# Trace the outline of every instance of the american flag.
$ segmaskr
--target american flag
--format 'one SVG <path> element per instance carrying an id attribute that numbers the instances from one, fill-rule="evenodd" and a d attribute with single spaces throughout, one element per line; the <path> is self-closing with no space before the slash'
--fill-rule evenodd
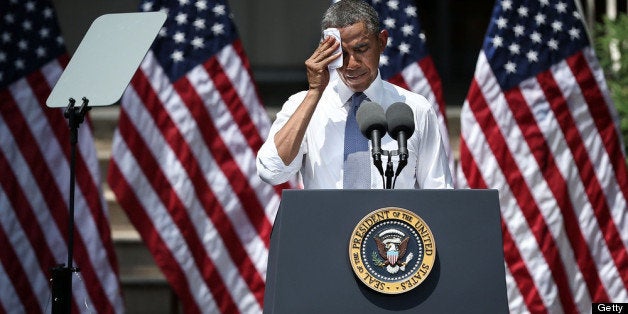
<path id="1" fill-rule="evenodd" d="M 496 3 L 461 116 L 462 132 L 459 183 L 463 181 L 471 188 L 493 188 L 499 190 L 507 283 L 510 309 L 513 313 L 591 313 L 592 302 L 628 302 L 628 220 L 626 201 L 628 194 L 628 174 L 615 111 L 601 70 L 588 38 L 582 17 L 573 1 L 530 0 L 526 1 L 503 0 Z"/>
<path id="2" fill-rule="evenodd" d="M 0 4 L 0 167 L 1 171 L 0 180 L 0 313 L 38 313 L 51 311 L 51 268 L 67 262 L 67 252 L 70 176 L 70 131 L 62 109 L 49 109 L 44 105 L 48 96 L 69 60 L 57 23 L 55 12 L 51 1 L 39 1 L 2 0 Z M 118 267 L 111 240 L 107 210 L 100 189 L 98 162 L 90 126 L 87 121 L 79 130 L 76 165 L 75 218 L 73 266 L 81 269 L 73 275 L 73 294 L 72 309 L 76 312 L 96 311 L 106 313 L 123 312 L 123 305 L 118 276 Z"/>
<path id="3" fill-rule="evenodd" d="M 446 107 L 443 95 L 441 81 L 434 63 L 428 51 L 426 43 L 426 37 L 422 30 L 415 1 L 409 0 L 369 0 L 368 2 L 377 10 L 381 24 L 389 33 L 388 45 L 380 59 L 380 72 L 383 79 L 404 88 L 424 96 L 431 103 L 439 121 L 439 127 L 444 145 L 449 157 L 451 174 L 454 174 L 454 159 L 449 141 L 446 112 Z"/>
<path id="4" fill-rule="evenodd" d="M 253 313 L 262 311 L 270 233 L 278 206 L 281 188 L 268 185 L 260 180 L 256 172 L 255 157 L 270 127 L 269 118 L 257 94 L 251 71 L 226 1 L 141 1 L 141 11 L 162 11 L 168 14 L 166 22 L 123 96 L 118 128 L 114 136 L 113 151 L 108 174 L 108 182 L 122 207 L 146 244 L 178 297 L 186 313 Z"/>

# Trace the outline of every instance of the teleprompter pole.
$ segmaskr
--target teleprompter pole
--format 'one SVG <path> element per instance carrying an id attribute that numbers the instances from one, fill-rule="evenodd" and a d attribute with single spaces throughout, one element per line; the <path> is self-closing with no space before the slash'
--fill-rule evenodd
<path id="1" fill-rule="evenodd" d="M 71 313 L 72 287 L 72 273 L 81 271 L 77 267 L 73 267 L 72 263 L 73 259 L 74 235 L 74 210 L 75 176 L 76 150 L 78 139 L 78 129 L 89 109 L 88 105 L 89 100 L 83 96 L 83 101 L 80 107 L 75 107 L 75 99 L 69 98 L 69 104 L 64 113 L 64 117 L 69 120 L 71 152 L 70 161 L 70 191 L 69 200 L 68 233 L 68 256 L 66 265 L 61 264 L 52 269 L 52 314 Z"/>

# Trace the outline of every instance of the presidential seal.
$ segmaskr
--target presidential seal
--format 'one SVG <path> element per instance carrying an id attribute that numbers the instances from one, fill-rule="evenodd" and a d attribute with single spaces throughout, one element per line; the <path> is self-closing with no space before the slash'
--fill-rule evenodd
<path id="1" fill-rule="evenodd" d="M 421 284 L 432 270 L 435 258 L 436 250 L 433 234 L 425 222 L 416 214 L 406 209 L 394 207 L 388 207 L 376 210 L 365 216 L 358 224 L 352 232 L 349 246 L 349 257 L 354 273 L 365 285 L 378 292 L 388 294 L 398 294 L 408 292 Z"/>

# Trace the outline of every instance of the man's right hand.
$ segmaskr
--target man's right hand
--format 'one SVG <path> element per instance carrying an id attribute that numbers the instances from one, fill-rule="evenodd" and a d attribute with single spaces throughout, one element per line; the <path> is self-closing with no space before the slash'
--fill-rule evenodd
<path id="1" fill-rule="evenodd" d="M 305 62 L 307 73 L 307 77 L 310 91 L 317 91 L 321 93 L 325 89 L 329 82 L 330 78 L 330 73 L 328 67 L 330 63 L 341 56 L 341 53 L 334 53 L 340 44 L 333 36 L 327 36 L 319 45 L 312 55 Z"/>

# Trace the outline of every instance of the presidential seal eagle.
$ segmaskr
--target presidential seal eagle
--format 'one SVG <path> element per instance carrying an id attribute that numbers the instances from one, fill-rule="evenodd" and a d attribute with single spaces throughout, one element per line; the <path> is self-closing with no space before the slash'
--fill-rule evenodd
<path id="1" fill-rule="evenodd" d="M 405 266 L 406 262 L 402 260 L 406 254 L 409 238 L 399 231 L 394 229 L 390 229 L 381 233 L 378 237 L 374 237 L 379 255 L 385 260 L 382 267 L 391 266 Z"/>

